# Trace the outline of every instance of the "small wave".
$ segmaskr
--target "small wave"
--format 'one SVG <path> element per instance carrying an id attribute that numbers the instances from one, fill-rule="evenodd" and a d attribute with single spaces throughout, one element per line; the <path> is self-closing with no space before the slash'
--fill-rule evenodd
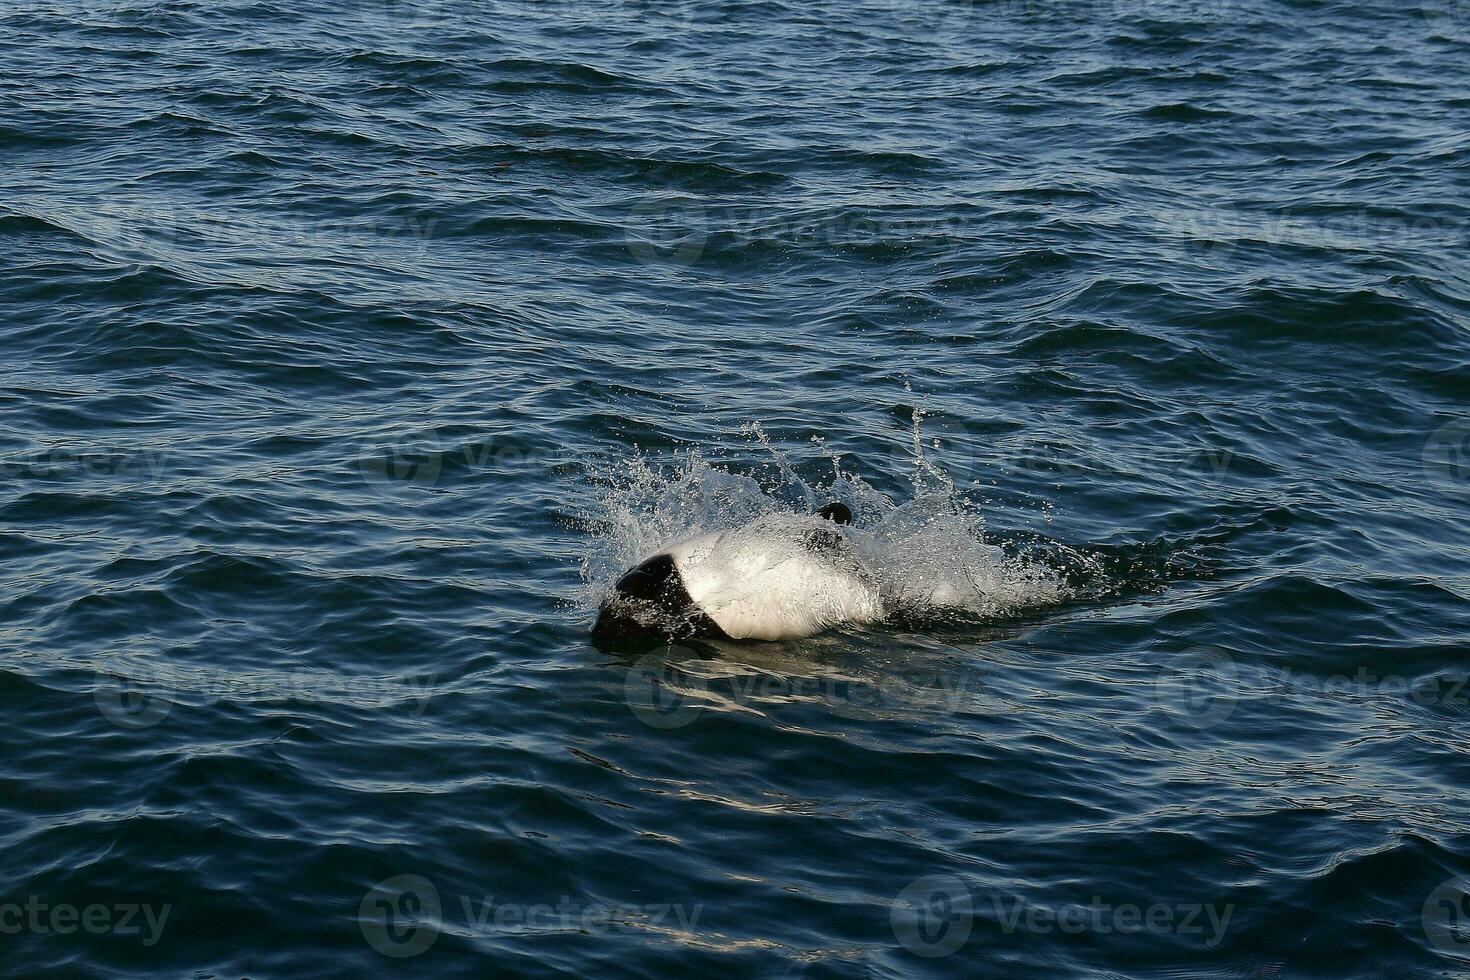
<path id="1" fill-rule="evenodd" d="M 1171 103 L 1156 105 L 1142 111 L 1139 115 L 1145 119 L 1167 122 L 1182 123 L 1200 122 L 1230 118 L 1233 114 L 1225 110 L 1213 109 L 1188 103 Z"/>

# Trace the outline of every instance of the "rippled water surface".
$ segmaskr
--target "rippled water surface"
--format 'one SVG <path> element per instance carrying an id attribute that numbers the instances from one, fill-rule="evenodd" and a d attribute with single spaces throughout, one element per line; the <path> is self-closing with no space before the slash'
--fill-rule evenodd
<path id="1" fill-rule="evenodd" d="M 7 370 L 0 402 L 0 965 L 11 975 L 261 977 L 344 975 L 1139 978 L 1470 976 L 1470 531 L 1469 10 L 1457 0 L 1362 4 L 1289 0 L 729 0 L 350 0 L 346 3 L 19 0 L 0 11 L 0 353 Z M 587 639 L 597 600 L 619 570 L 669 537 L 823 504 L 850 501 L 896 582 L 969 581 L 979 591 L 965 609 L 786 642 L 599 651 Z"/>

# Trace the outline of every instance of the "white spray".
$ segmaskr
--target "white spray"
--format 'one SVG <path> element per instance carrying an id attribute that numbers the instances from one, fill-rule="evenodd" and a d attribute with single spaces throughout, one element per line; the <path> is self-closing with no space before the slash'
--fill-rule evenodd
<path id="1" fill-rule="evenodd" d="M 696 450 L 660 464 L 640 454 L 594 469 L 595 513 L 583 524 L 589 535 L 582 565 L 583 586 L 577 605 L 595 609 L 624 571 L 653 553 L 689 539 L 743 529 L 720 540 L 724 549 L 747 547 L 738 542 L 759 541 L 762 549 L 783 535 L 796 542 L 811 531 L 815 506 L 836 499 L 849 504 L 856 516 L 853 526 L 842 530 L 854 545 L 862 577 L 875 585 L 880 608 L 853 618 L 857 623 L 892 617 L 913 621 L 994 617 L 1066 599 L 1067 591 L 1058 574 L 1049 567 L 1012 554 L 987 538 L 985 522 L 977 507 L 925 451 L 919 428 L 923 413 L 916 411 L 911 446 L 910 499 L 897 503 L 829 456 L 831 474 L 815 484 L 800 477 L 788 456 L 775 447 L 757 424 L 745 430 L 766 451 L 779 476 L 765 483 L 709 461 Z M 788 602 L 781 615 L 798 622 L 804 614 L 820 626 L 845 618 L 835 612 L 800 610 Z"/>

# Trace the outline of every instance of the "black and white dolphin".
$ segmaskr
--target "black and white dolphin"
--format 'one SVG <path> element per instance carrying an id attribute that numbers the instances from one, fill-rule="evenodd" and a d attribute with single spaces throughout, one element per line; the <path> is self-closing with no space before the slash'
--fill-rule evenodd
<path id="1" fill-rule="evenodd" d="M 736 529 L 699 535 L 666 546 L 623 575 L 601 607 L 592 633 L 595 642 L 607 643 L 653 634 L 675 639 L 777 640 L 803 637 L 840 624 L 867 624 L 883 619 L 883 604 L 878 585 L 851 539 L 838 527 L 851 524 L 852 512 L 842 503 L 831 503 L 809 518 L 776 517 L 759 519 Z"/>

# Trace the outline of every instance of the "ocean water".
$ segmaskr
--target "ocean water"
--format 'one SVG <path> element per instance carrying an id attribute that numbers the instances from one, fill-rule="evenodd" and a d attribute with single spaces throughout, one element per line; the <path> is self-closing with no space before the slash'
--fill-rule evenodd
<path id="1" fill-rule="evenodd" d="M 1470 977 L 1470 205 L 1470 10 L 1462 0 L 1356 4 L 1299 0 L 351 0 L 331 5 L 252 0 L 17 0 L 0 9 L 0 423 L 0 973 L 54 977 L 625 976 L 1120 978 Z M 965 600 L 799 641 L 597 650 L 587 638 L 598 600 L 620 569 L 673 536 L 808 511 L 834 498 L 852 503 L 888 580 L 920 597 L 944 581 Z"/>

